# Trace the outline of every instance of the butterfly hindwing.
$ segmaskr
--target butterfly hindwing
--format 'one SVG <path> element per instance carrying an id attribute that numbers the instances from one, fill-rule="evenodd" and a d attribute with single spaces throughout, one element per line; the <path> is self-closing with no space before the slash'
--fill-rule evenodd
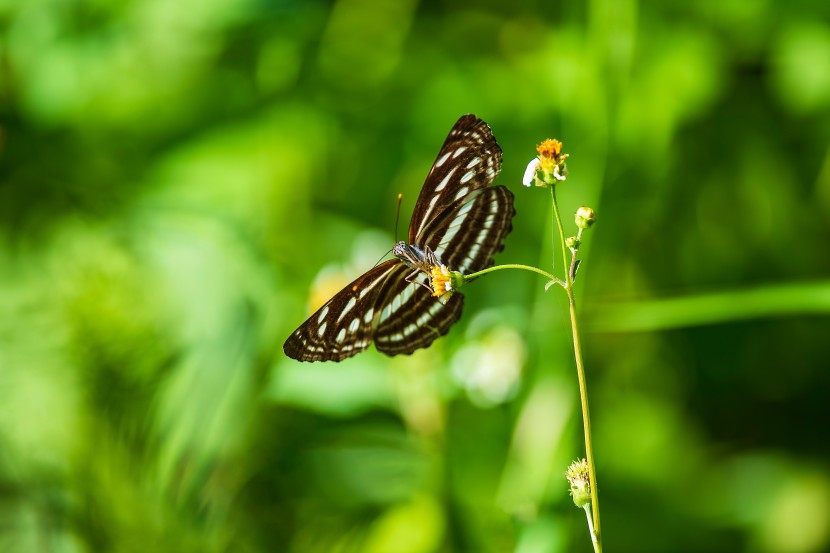
<path id="1" fill-rule="evenodd" d="M 378 350 L 389 355 L 410 354 L 418 349 L 427 347 L 437 338 L 447 333 L 452 325 L 460 318 L 463 306 L 463 297 L 460 293 L 452 295 L 445 305 L 436 299 L 428 289 L 420 284 L 408 282 L 404 280 L 391 284 L 386 292 L 387 296 L 382 302 L 385 307 L 380 312 L 374 339 Z M 425 275 L 421 273 L 418 277 L 419 282 L 426 283 Z"/>
<path id="2" fill-rule="evenodd" d="M 444 264 L 452 269 L 467 274 L 486 268 L 493 264 L 493 256 L 503 249 L 503 241 L 512 229 L 512 218 L 515 213 L 513 206 L 513 194 L 504 186 L 494 186 L 478 190 L 448 207 L 432 222 L 427 230 L 424 246 L 429 247 Z"/>

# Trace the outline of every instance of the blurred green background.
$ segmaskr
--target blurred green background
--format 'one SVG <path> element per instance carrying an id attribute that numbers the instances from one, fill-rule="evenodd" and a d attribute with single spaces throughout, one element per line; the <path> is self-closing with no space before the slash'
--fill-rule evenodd
<path id="1" fill-rule="evenodd" d="M 552 267 L 548 193 L 519 184 L 537 143 L 550 136 L 564 140 L 571 176 L 559 191 L 565 214 L 590 204 L 600 220 L 588 233 L 578 285 L 594 429 L 606 551 L 818 552 L 830 550 L 830 148 L 830 4 L 823 0 L 690 2 L 400 1 L 201 0 L 4 0 L 0 2 L 0 552 L 563 552 L 591 550 L 583 514 L 570 503 L 563 474 L 570 461 L 584 454 L 564 294 L 530 273 L 499 271 L 467 287 L 465 315 L 447 337 L 410 357 L 387 358 L 373 350 L 339 364 L 300 364 L 284 357 L 281 343 L 325 296 L 375 263 L 394 242 L 395 197 L 403 192 L 403 227 L 434 157 L 456 117 L 472 111 L 489 122 L 505 153 L 499 180 L 516 194 L 514 229 L 497 261 Z"/>

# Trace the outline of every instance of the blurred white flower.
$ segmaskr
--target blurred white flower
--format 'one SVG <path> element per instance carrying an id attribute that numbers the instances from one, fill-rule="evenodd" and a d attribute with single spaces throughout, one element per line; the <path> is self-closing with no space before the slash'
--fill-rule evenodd
<path id="1" fill-rule="evenodd" d="M 509 400 L 514 396 L 519 387 L 522 369 L 526 358 L 525 346 L 521 336 L 512 328 L 504 326 L 495 326 L 479 339 L 473 340 L 456 353 L 452 361 L 452 374 L 455 380 L 467 393 L 472 402 L 483 407 L 491 407 Z"/>

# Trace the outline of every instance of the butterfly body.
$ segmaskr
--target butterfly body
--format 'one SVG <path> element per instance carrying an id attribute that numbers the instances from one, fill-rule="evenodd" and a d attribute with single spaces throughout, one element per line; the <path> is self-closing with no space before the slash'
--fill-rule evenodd
<path id="1" fill-rule="evenodd" d="M 421 273 L 430 275 L 430 268 L 434 266 L 439 266 L 442 264 L 428 246 L 423 251 L 417 246 L 413 244 L 408 244 L 404 241 L 400 241 L 393 247 L 392 254 L 413 271 L 404 279 L 420 285 L 432 293 L 432 290 L 427 283 L 417 280 Z"/>
<path id="2" fill-rule="evenodd" d="M 486 123 L 472 115 L 464 115 L 453 126 L 429 173 L 416 203 L 410 224 L 408 241 L 400 241 L 392 248 L 395 258 L 375 266 L 339 292 L 308 319 L 285 342 L 284 351 L 289 357 L 302 361 L 342 360 L 364 350 L 374 341 L 378 350 L 388 355 L 409 354 L 419 348 L 427 347 L 438 337 L 447 333 L 451 325 L 460 318 L 464 297 L 458 293 L 438 301 L 429 285 L 429 271 L 432 266 L 443 266 L 466 275 L 493 264 L 492 256 L 502 249 L 504 239 L 511 229 L 511 219 L 515 213 L 512 193 L 502 186 L 489 186 L 501 168 L 501 151 Z"/>
<path id="3" fill-rule="evenodd" d="M 399 241 L 393 248 L 392 252 L 394 256 L 403 262 L 411 269 L 427 271 L 429 265 L 434 265 L 438 262 L 435 256 L 428 247 L 425 251 L 413 244 L 408 244 L 404 241 Z"/>

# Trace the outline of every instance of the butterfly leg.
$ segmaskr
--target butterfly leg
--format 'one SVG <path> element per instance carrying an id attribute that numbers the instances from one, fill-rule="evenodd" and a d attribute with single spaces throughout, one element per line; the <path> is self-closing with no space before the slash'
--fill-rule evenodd
<path id="1" fill-rule="evenodd" d="M 426 288 L 431 294 L 434 290 L 426 283 L 422 282 L 417 279 L 421 270 L 417 269 L 405 277 L 405 281 L 412 283 L 417 284 Z"/>

